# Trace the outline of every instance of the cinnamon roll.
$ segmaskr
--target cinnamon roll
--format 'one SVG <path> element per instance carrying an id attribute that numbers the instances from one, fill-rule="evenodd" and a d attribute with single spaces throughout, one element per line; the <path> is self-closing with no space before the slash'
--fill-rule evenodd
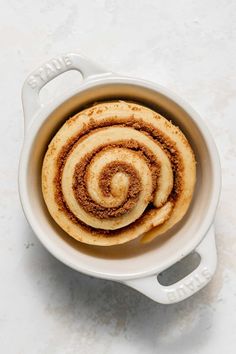
<path id="1" fill-rule="evenodd" d="M 124 243 L 143 235 L 143 242 L 150 241 L 157 236 L 165 232 L 183 218 L 189 206 L 193 194 L 196 176 L 195 158 L 192 150 L 186 138 L 179 128 L 159 114 L 152 110 L 139 104 L 121 101 L 114 101 L 97 104 L 80 112 L 66 121 L 53 138 L 50 143 L 44 159 L 42 170 L 42 188 L 44 200 L 51 215 L 64 231 L 77 240 L 88 244 L 109 246 Z"/>

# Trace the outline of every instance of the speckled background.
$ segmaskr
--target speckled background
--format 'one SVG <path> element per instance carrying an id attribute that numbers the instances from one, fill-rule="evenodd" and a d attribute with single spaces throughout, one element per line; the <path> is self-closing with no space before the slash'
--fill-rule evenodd
<path id="1" fill-rule="evenodd" d="M 67 354 L 82 353 L 131 354 L 214 353 L 235 354 L 236 348 L 236 236 L 235 230 L 236 190 L 235 176 L 236 164 L 236 69 L 236 2 L 229 0 L 164 0 L 136 0 L 104 1 L 73 0 L 69 1 L 51 0 L 36 2 L 32 0 L 0 0 L 0 105 L 1 109 L 0 170 L 1 179 L 0 188 L 0 342 L 1 354 Z M 23 138 L 23 119 L 20 92 L 23 81 L 28 73 L 50 57 L 73 50 L 81 51 L 105 67 L 113 71 L 152 80 L 169 88 L 190 102 L 206 121 L 216 141 L 220 153 L 223 176 L 223 189 L 216 219 L 216 234 L 219 257 L 219 265 L 214 279 L 207 287 L 191 298 L 181 303 L 169 306 L 160 305 L 131 289 L 119 284 L 88 277 L 71 270 L 52 257 L 38 241 L 25 220 L 20 205 L 17 188 L 17 166 Z"/>

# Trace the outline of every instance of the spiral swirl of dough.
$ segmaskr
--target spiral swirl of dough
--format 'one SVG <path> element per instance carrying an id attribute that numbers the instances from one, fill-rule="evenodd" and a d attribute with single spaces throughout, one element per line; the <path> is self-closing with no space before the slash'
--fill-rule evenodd
<path id="1" fill-rule="evenodd" d="M 192 197 L 195 181 L 195 160 L 191 147 L 182 132 L 175 126 L 159 114 L 141 105 L 122 101 L 113 101 L 98 104 L 79 113 L 67 120 L 51 141 L 44 159 L 42 171 L 42 188 L 45 201 L 49 211 L 56 222 L 71 236 L 81 242 L 98 245 L 113 245 L 123 243 L 142 235 L 144 242 L 149 241 L 170 228 L 181 219 L 186 212 Z"/>

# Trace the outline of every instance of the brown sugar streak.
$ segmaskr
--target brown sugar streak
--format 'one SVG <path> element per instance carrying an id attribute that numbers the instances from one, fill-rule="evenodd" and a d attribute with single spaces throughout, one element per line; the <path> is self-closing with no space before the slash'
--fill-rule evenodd
<path id="1" fill-rule="evenodd" d="M 146 218 L 154 208 L 150 202 L 149 206 L 140 218 L 135 221 L 135 225 L 131 224 L 118 230 L 107 230 L 95 229 L 86 225 L 77 218 L 74 215 L 69 209 L 64 199 L 61 187 L 61 178 L 65 162 L 71 151 L 84 139 L 90 134 L 97 130 L 108 128 L 111 126 L 122 126 L 131 127 L 153 138 L 156 142 L 160 144 L 162 148 L 168 155 L 171 161 L 174 178 L 174 185 L 168 200 L 174 201 L 177 200 L 178 196 L 182 190 L 182 186 L 181 177 L 183 169 L 183 165 L 181 157 L 176 148 L 175 143 L 170 140 L 165 134 L 150 124 L 145 122 L 140 119 L 138 120 L 132 116 L 123 118 L 112 117 L 97 123 L 92 119 L 90 121 L 79 134 L 70 139 L 62 149 L 57 160 L 57 173 L 54 180 L 55 186 L 55 199 L 60 209 L 75 223 L 77 223 L 91 232 L 98 232 L 108 236 L 115 235 L 122 230 L 136 226 Z M 76 182 L 73 187 L 76 198 L 84 209 L 97 217 L 104 218 L 117 216 L 129 210 L 133 205 L 140 191 L 139 187 L 135 190 L 129 190 L 129 201 L 127 204 L 128 196 L 120 209 L 106 208 L 108 212 L 104 212 L 97 204 L 91 208 L 91 201 L 94 203 L 91 198 L 87 204 L 80 198 L 81 188 L 81 183 L 78 184 L 79 167 L 76 167 L 74 178 Z M 157 159 L 146 147 L 139 144 L 136 141 L 131 140 L 107 145 L 103 145 L 100 149 L 108 148 L 121 145 L 120 146 L 134 149 L 141 156 L 146 159 L 152 172 L 153 182 L 153 192 L 157 187 L 157 179 L 159 172 L 159 167 Z M 104 192 L 109 190 L 109 182 L 105 183 L 100 180 L 99 183 L 101 188 Z M 86 188 L 86 173 L 83 179 L 82 185 Z M 85 157 L 84 157 L 87 166 L 92 158 Z M 87 189 L 84 187 L 84 193 L 88 195 Z M 78 193 L 78 186 L 80 189 L 80 193 Z M 133 178 L 138 178 L 133 174 Z"/>
<path id="2" fill-rule="evenodd" d="M 106 219 L 112 217 L 117 217 L 122 215 L 129 211 L 136 203 L 138 199 L 141 188 L 141 183 L 140 178 L 138 174 L 130 164 L 123 162 L 114 162 L 109 164 L 102 172 L 100 176 L 99 185 L 101 190 L 105 195 L 109 195 L 110 189 L 110 185 L 112 177 L 118 172 L 126 173 L 129 177 L 130 181 L 127 195 L 123 203 L 117 208 L 107 208 L 97 204 L 93 201 L 89 195 L 86 187 L 87 183 L 88 174 L 86 170 L 87 166 L 91 160 L 89 157 L 85 157 L 80 163 L 76 165 L 74 176 L 73 190 L 76 199 L 85 211 L 95 216 L 100 219 Z M 96 154 L 96 150 L 93 154 Z"/>

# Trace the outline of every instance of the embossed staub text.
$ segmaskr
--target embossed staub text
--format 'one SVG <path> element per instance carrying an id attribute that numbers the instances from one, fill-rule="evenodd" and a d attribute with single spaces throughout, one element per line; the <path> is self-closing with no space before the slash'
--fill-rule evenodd
<path id="1" fill-rule="evenodd" d="M 167 290 L 167 296 L 169 300 L 169 301 L 173 302 L 180 301 L 188 296 L 189 296 L 194 293 L 199 289 L 203 287 L 211 278 L 211 274 L 207 267 L 203 267 L 202 270 L 189 277 L 188 278 L 177 285 L 173 285 L 170 287 L 172 288 Z"/>
<path id="2" fill-rule="evenodd" d="M 66 55 L 67 56 L 62 56 L 51 60 L 42 66 L 32 75 L 28 78 L 27 82 L 30 87 L 34 89 L 41 87 L 47 82 L 51 79 L 55 77 L 60 73 L 64 72 L 67 68 L 72 66 L 72 60 L 70 56 Z"/>

